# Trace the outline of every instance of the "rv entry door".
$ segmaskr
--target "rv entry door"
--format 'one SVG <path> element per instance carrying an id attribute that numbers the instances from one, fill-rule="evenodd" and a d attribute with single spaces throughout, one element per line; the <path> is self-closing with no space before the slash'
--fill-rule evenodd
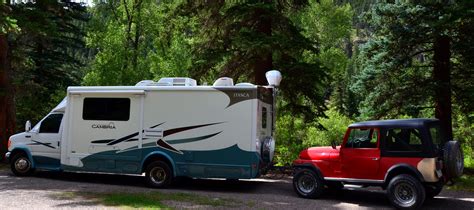
<path id="1" fill-rule="evenodd" d="M 80 158 L 77 165 L 84 167 L 89 170 L 108 172 L 115 172 L 134 173 L 138 171 L 141 160 L 141 148 L 143 124 L 143 104 L 145 95 L 144 91 L 111 91 L 107 92 L 99 92 L 81 93 L 79 97 L 73 97 L 72 126 L 72 133 L 70 156 Z"/>

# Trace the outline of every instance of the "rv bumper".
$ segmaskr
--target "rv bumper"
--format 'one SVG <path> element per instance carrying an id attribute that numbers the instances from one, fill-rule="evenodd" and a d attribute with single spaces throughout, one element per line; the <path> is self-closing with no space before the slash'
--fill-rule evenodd
<path id="1" fill-rule="evenodd" d="M 5 155 L 5 159 L 8 163 L 10 160 L 9 160 L 11 153 L 12 152 L 7 152 Z"/>

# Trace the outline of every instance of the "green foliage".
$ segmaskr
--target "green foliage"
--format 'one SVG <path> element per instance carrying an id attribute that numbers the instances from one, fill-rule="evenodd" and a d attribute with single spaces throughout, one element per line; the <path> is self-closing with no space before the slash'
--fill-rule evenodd
<path id="1" fill-rule="evenodd" d="M 318 53 L 317 41 L 305 37 L 301 28 L 289 17 L 296 11 L 308 5 L 298 1 L 290 1 L 283 3 L 276 1 L 250 2 L 196 1 L 190 1 L 180 7 L 184 16 L 198 17 L 197 21 L 199 30 L 195 31 L 198 37 L 194 49 L 193 65 L 190 70 L 192 76 L 202 80 L 224 76 L 231 77 L 236 81 L 246 81 L 250 80 L 256 84 L 263 85 L 267 83 L 264 76 L 265 72 L 272 69 L 277 69 L 281 71 L 284 78 L 280 88 L 281 94 L 286 101 L 281 111 L 299 115 L 303 114 L 308 121 L 316 116 L 321 116 L 326 108 L 324 102 L 324 88 L 328 73 L 326 69 L 319 59 L 307 60 L 301 59 L 307 55 L 310 56 Z"/>
<path id="2" fill-rule="evenodd" d="M 1 0 L 0 3 L 0 34 L 6 34 L 9 32 L 13 32 L 19 29 L 17 25 L 17 20 L 9 16 L 12 11 L 11 12 L 11 7 L 5 3 L 5 0 Z"/>
<path id="3" fill-rule="evenodd" d="M 286 114 L 278 117 L 276 124 L 276 139 L 275 158 L 274 162 L 280 166 L 287 166 L 291 165 L 293 160 L 297 158 L 300 151 L 306 148 L 303 143 L 307 138 L 307 134 L 306 132 L 309 126 L 305 123 L 303 119 L 297 118 L 290 114 Z"/>
<path id="4" fill-rule="evenodd" d="M 472 47 L 465 46 L 468 42 L 472 46 L 472 38 L 466 38 L 467 34 L 473 33 L 472 20 L 470 6 L 459 3 L 448 4 L 432 2 L 411 3 L 410 1 L 400 3 L 390 4 L 380 4 L 374 7 L 367 17 L 373 31 L 372 38 L 361 48 L 361 52 L 357 59 L 357 64 L 361 70 L 357 77 L 357 82 L 352 86 L 353 91 L 359 94 L 364 100 L 359 106 L 363 118 L 395 117 L 402 114 L 407 114 L 414 117 L 423 115 L 423 109 L 433 109 L 435 101 L 440 99 L 436 97 L 436 92 L 444 88 L 451 88 L 445 84 L 441 84 L 433 75 L 433 67 L 437 61 L 434 57 L 434 42 L 440 35 L 449 36 L 452 43 L 451 52 L 451 82 L 454 102 L 465 111 L 471 112 L 473 108 L 471 103 L 474 98 L 473 89 L 470 85 L 474 71 L 468 66 L 472 66 L 472 60 L 467 60 L 473 53 Z M 458 49 L 459 44 L 465 47 Z M 462 65 L 458 60 L 463 60 Z"/>
<path id="5" fill-rule="evenodd" d="M 446 187 L 448 188 L 446 189 L 452 190 L 456 190 L 469 191 L 473 192 L 474 190 L 474 176 L 471 174 L 466 174 L 456 179 L 454 185 Z"/>
<path id="6" fill-rule="evenodd" d="M 156 79 L 166 76 L 184 76 L 188 75 L 187 69 L 191 66 L 191 46 L 193 39 L 189 33 L 193 26 L 192 18 L 175 16 L 174 13 L 179 2 L 140 0 L 126 0 L 125 4 L 118 2 L 96 2 L 96 6 L 90 9 L 92 16 L 88 29 L 87 42 L 88 48 L 97 49 L 95 57 L 91 63 L 86 69 L 86 74 L 83 81 L 83 85 L 132 85 L 144 79 Z"/>
<path id="7" fill-rule="evenodd" d="M 355 112 L 352 107 L 353 102 L 352 93 L 347 85 L 351 82 L 351 64 L 350 57 L 352 53 L 352 44 L 351 37 L 353 33 L 352 19 L 354 14 L 351 7 L 348 3 L 340 5 L 336 5 L 333 0 L 324 0 L 316 2 L 312 0 L 308 7 L 303 10 L 295 19 L 303 29 L 305 36 L 314 41 L 319 41 L 320 45 L 320 54 L 305 54 L 304 59 L 309 61 L 318 60 L 327 68 L 330 76 L 330 84 L 325 90 L 331 94 L 331 105 L 341 112 L 353 116 Z"/>
<path id="8" fill-rule="evenodd" d="M 473 151 L 474 145 L 474 122 L 473 124 L 474 117 L 474 113 L 468 114 L 463 113 L 458 110 L 456 110 L 453 122 L 454 139 L 460 141 L 463 149 L 465 166 L 469 168 L 474 168 L 474 155 Z"/>
<path id="9" fill-rule="evenodd" d="M 319 129 L 315 127 L 309 127 L 307 133 L 308 138 L 304 142 L 303 140 L 303 144 L 307 147 L 314 146 L 326 146 L 331 145 L 332 140 L 338 144 L 338 145 L 342 144 L 342 141 L 347 128 L 353 121 L 346 116 L 345 116 L 334 109 L 329 109 L 331 110 L 326 111 L 327 118 L 319 118 L 318 121 L 325 129 Z"/>
<path id="10" fill-rule="evenodd" d="M 308 147 L 321 146 L 330 146 L 332 141 L 334 141 L 339 144 L 341 143 L 348 125 L 352 123 L 352 120 L 336 111 L 335 109 L 330 109 L 325 112 L 326 118 L 320 117 L 312 123 L 305 123 L 302 118 L 296 118 L 291 115 L 283 115 L 278 118 L 276 128 L 277 132 L 276 139 L 277 139 L 275 161 L 279 165 L 284 165 L 289 166 L 298 156 L 300 151 Z M 325 128 L 321 128 L 322 125 Z"/>

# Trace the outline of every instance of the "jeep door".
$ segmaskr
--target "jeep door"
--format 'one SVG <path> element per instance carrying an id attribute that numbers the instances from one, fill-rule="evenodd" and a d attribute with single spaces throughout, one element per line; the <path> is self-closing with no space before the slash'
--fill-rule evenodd
<path id="1" fill-rule="evenodd" d="M 340 152 L 342 164 L 342 172 L 345 178 L 362 179 L 377 179 L 380 161 L 380 152 L 379 145 L 380 133 L 378 128 L 350 128 L 347 132 L 347 137 L 342 146 Z"/>

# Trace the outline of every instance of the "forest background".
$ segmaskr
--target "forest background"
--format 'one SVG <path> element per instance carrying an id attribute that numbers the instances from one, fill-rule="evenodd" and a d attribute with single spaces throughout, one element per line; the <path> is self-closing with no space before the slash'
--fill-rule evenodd
<path id="1" fill-rule="evenodd" d="M 317 1 L 291 0 L 232 1 L 96 0 L 88 4 L 67 1 L 39 0 L 35 2 L 0 0 L 0 153 L 4 154 L 9 136 L 24 129 L 25 120 L 37 122 L 65 97 L 67 86 L 88 85 L 133 85 L 141 80 L 165 77 L 193 77 L 200 83 L 212 84 L 213 80 L 222 76 L 232 77 L 235 82 L 249 81 L 261 85 L 266 85 L 264 74 L 267 70 L 278 69 L 284 74 L 278 103 L 276 165 L 288 166 L 301 150 L 311 146 L 330 145 L 331 141 L 341 142 L 347 125 L 355 121 L 398 118 L 437 118 L 441 120 L 449 138 L 460 140 L 464 149 L 466 167 L 473 167 L 474 111 L 474 1 L 450 0 L 321 0 Z"/>

